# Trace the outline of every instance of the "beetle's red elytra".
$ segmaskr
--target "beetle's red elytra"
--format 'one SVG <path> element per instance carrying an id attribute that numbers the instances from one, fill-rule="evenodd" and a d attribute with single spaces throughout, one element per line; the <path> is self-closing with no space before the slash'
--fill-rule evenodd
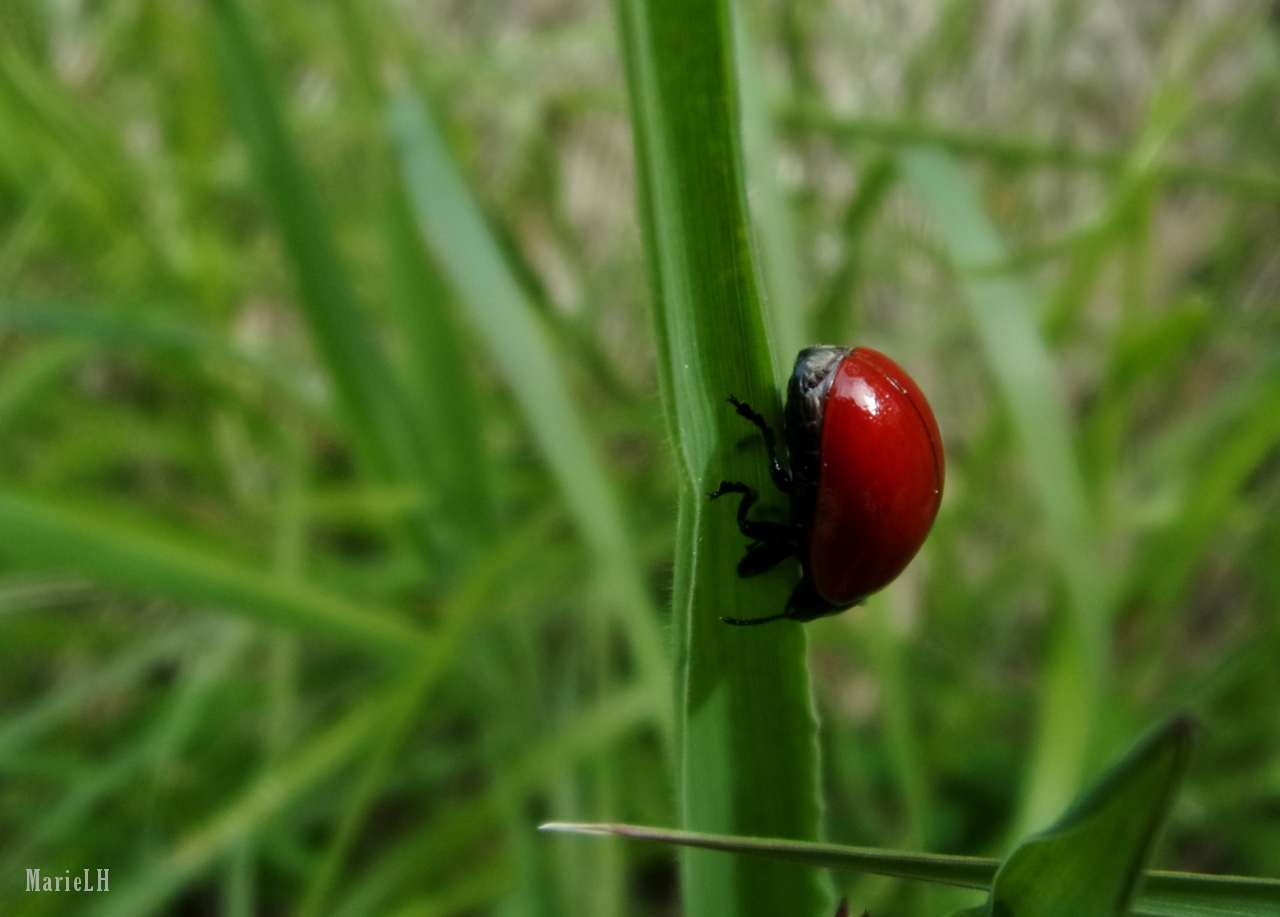
<path id="1" fill-rule="evenodd" d="M 803 574 L 781 614 L 749 620 L 726 618 L 727 624 L 744 625 L 783 619 L 806 621 L 843 611 L 890 584 L 916 555 L 927 536 L 940 506 L 945 474 L 941 435 L 928 401 L 913 380 L 894 361 L 873 349 L 818 346 L 800 352 L 788 388 L 784 414 L 785 466 L 779 454 L 772 429 L 750 406 L 729 397 L 738 414 L 758 427 L 768 448 L 772 481 L 791 498 L 791 521 L 785 524 L 751 519 L 748 512 L 759 496 L 745 484 L 723 481 L 711 499 L 737 492 L 740 496 L 738 527 L 752 542 L 737 570 L 744 578 L 766 572 L 787 557 L 799 558 Z"/>

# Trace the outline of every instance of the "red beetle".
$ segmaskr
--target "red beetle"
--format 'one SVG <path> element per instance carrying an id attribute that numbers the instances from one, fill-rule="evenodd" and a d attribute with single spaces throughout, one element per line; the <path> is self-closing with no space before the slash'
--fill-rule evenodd
<path id="1" fill-rule="evenodd" d="M 911 378 L 894 362 L 874 349 L 816 346 L 801 351 L 789 382 L 784 415 L 784 436 L 789 468 L 780 461 L 772 429 L 752 407 L 730 396 L 737 413 L 760 429 L 768 450 L 772 481 L 791 500 L 791 521 L 785 524 L 747 518 L 758 494 L 743 483 L 723 481 L 711 499 L 734 493 L 742 495 L 737 515 L 740 531 L 752 541 L 737 569 L 742 578 L 767 572 L 787 557 L 798 557 L 804 573 L 781 614 L 751 620 L 723 619 L 733 625 L 759 624 L 784 618 L 804 622 L 844 610 L 885 587 L 902 572 L 924 542 L 939 508 L 944 480 L 944 458 L 939 429 L 927 400 Z"/>

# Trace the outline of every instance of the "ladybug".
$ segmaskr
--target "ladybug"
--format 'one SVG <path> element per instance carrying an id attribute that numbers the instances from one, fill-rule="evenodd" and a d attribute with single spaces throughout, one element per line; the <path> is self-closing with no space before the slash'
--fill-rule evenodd
<path id="1" fill-rule="evenodd" d="M 751 542 L 736 571 L 743 578 L 763 574 L 790 556 L 799 559 L 803 574 L 781 614 L 748 620 L 724 618 L 725 623 L 742 627 L 783 619 L 805 622 L 845 610 L 885 587 L 900 574 L 922 546 L 939 509 L 944 481 L 944 456 L 939 429 L 929 404 L 915 382 L 892 360 L 873 349 L 815 345 L 799 352 L 788 386 L 784 414 L 785 466 L 780 457 L 773 430 L 759 413 L 730 395 L 729 400 L 738 414 L 759 429 L 767 448 L 772 482 L 790 498 L 790 522 L 782 523 L 748 518 L 759 495 L 744 483 L 723 481 L 710 499 L 739 493 L 738 528 Z"/>

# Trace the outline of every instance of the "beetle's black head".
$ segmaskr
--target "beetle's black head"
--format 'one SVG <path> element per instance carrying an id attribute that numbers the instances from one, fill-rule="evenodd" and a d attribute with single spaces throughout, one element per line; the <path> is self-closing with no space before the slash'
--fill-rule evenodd
<path id="1" fill-rule="evenodd" d="M 807 516 L 814 502 L 820 468 L 823 418 L 826 400 L 835 376 L 835 370 L 851 349 L 829 345 L 807 347 L 799 353 L 788 384 L 784 415 L 784 431 L 795 487 L 793 498 L 793 515 L 801 522 Z"/>

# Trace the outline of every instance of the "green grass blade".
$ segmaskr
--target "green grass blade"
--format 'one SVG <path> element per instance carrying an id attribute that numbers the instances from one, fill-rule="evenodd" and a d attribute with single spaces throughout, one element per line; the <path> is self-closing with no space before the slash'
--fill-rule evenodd
<path id="1" fill-rule="evenodd" d="M 168 854 L 145 869 L 117 891 L 100 898 L 87 913 L 94 917 L 137 917 L 156 912 L 163 904 L 227 852 L 256 833 L 280 812 L 356 756 L 370 737 L 378 721 L 376 710 L 383 700 L 380 696 L 352 711 L 279 766 L 262 773 L 238 800 L 181 840 Z"/>
<path id="2" fill-rule="evenodd" d="M 1156 871 L 1148 872 L 1132 909 L 1132 913 L 1154 917 L 1278 917 L 1280 913 L 1280 880 Z"/>
<path id="3" fill-rule="evenodd" d="M 975 157 L 1011 167 L 1047 167 L 1103 173 L 1120 173 L 1131 160 L 1127 151 L 1091 150 L 1015 137 L 972 132 L 920 121 L 873 117 L 845 117 L 812 105 L 792 106 L 781 114 L 781 122 L 790 129 L 820 131 L 849 142 L 874 143 L 893 149 L 929 146 L 959 155 Z M 1244 197 L 1280 201 L 1280 177 L 1269 169 L 1166 160 L 1157 169 L 1159 180 L 1175 186 L 1198 186 Z"/>
<path id="4" fill-rule="evenodd" d="M 1248 483 L 1273 453 L 1280 438 L 1280 360 L 1273 359 L 1233 400 L 1232 406 L 1225 397 L 1214 405 L 1214 422 L 1202 430 L 1203 441 L 1190 466 L 1193 470 L 1177 514 L 1144 545 L 1124 586 L 1129 595 L 1153 592 L 1157 609 L 1162 612 L 1175 606 L 1190 589 L 1192 576 L 1205 555 L 1207 544 L 1219 537 L 1232 513 L 1237 512 L 1242 501 L 1253 502 Z"/>
<path id="5" fill-rule="evenodd" d="M 993 882 L 987 912 L 995 917 L 1012 914 L 1034 917 L 1121 917 L 1126 913 L 1188 765 L 1193 744 L 1194 724 L 1187 718 L 1177 718 L 1142 743 L 1111 771 L 1051 828 L 1025 841 L 1004 861 Z"/>
<path id="6" fill-rule="evenodd" d="M 171 354 L 207 360 L 215 364 L 246 369 L 271 383 L 311 415 L 328 416 L 318 392 L 307 385 L 301 368 L 280 360 L 249 352 L 217 336 L 189 323 L 108 309 L 101 304 L 87 304 L 77 307 L 0 296 L 0 328 L 19 330 L 65 338 L 71 343 L 135 348 L 152 353 Z"/>
<path id="7" fill-rule="evenodd" d="M 724 478 L 768 488 L 762 449 L 739 450 L 737 444 L 753 433 L 725 400 L 733 393 L 776 421 L 781 413 L 752 259 L 737 110 L 738 102 L 729 3 L 621 2 L 618 9 L 631 103 L 639 187 L 638 198 L 650 277 L 659 370 L 669 427 L 676 448 L 681 494 L 674 595 L 680 735 L 679 800 L 681 822 L 690 829 L 803 838 L 816 836 L 818 825 L 815 727 L 809 703 L 804 630 L 788 621 L 761 628 L 730 628 L 720 617 L 752 618 L 780 612 L 791 584 L 785 571 L 744 583 L 734 572 L 745 546 L 730 506 L 709 506 L 706 495 Z M 829 911 L 831 904 L 816 874 L 784 866 L 748 868 L 694 851 L 682 857 L 683 906 L 685 915 L 814 915 Z"/>
<path id="8" fill-rule="evenodd" d="M 934 217 L 942 243 L 956 269 L 980 339 L 1018 434 L 1023 459 L 1056 552 L 1056 561 L 1066 590 L 1069 626 L 1057 641 L 1043 687 L 1038 740 L 1015 828 L 1015 838 L 1043 827 L 1071 801 L 1083 777 L 1107 666 L 1107 638 L 1110 610 L 1110 591 L 1073 444 L 1072 425 L 1051 358 L 1036 323 L 1038 314 L 1031 295 L 1015 277 L 974 274 L 974 269 L 1007 261 L 1005 250 L 968 179 L 945 153 L 929 148 L 912 148 L 900 156 L 903 175 Z"/>
<path id="9" fill-rule="evenodd" d="M 449 809 L 370 868 L 333 911 L 333 917 L 365 917 L 383 912 L 397 890 L 421 874 L 422 864 L 437 862 L 452 852 L 464 849 L 493 828 L 504 807 L 537 789 L 653 721 L 662 711 L 656 710 L 654 697 L 644 686 L 614 691 L 580 712 L 537 744 L 527 748 L 499 775 L 496 783 L 478 796 Z"/>
<path id="10" fill-rule="evenodd" d="M 431 256 L 425 251 L 390 138 L 378 131 L 371 139 L 378 186 L 378 228 L 389 266 L 388 291 L 396 323 L 402 331 L 405 347 L 401 366 L 407 395 L 420 417 L 425 438 L 430 442 L 441 493 L 442 508 L 454 526 L 471 539 L 470 549 L 478 549 L 493 531 L 495 515 L 489 470 L 481 440 L 481 422 L 474 375 L 455 313 L 452 293 Z M 387 106 L 374 45 L 375 31 L 366 19 L 365 6 L 355 0 L 337 0 L 344 48 L 361 98 L 362 113 L 376 123 Z"/>
<path id="11" fill-rule="evenodd" d="M 322 207 L 286 125 L 281 105 L 271 88 L 267 68 L 252 40 L 247 20 L 237 0 L 209 0 L 218 22 L 230 101 L 249 149 L 261 188 L 291 264 L 303 312 L 316 348 L 333 383 L 338 412 L 356 450 L 374 473 L 383 477 L 408 477 L 421 483 L 430 479 L 430 462 L 415 436 L 416 428 L 403 396 L 361 313 L 352 284 L 337 250 Z"/>
<path id="12" fill-rule="evenodd" d="M 184 650 L 194 642 L 207 639 L 209 629 L 207 621 L 198 621 L 191 625 L 176 628 L 133 645 L 118 658 L 98 671 L 82 675 L 64 686 L 49 692 L 37 703 L 0 721 L 0 771 L 15 756 L 70 719 L 85 705 L 97 697 L 127 690 L 141 681 L 154 666 L 180 658 Z"/>
<path id="13" fill-rule="evenodd" d="M 0 377 L 0 431 L 7 432 L 23 411 L 38 401 L 41 395 L 82 359 L 87 351 L 84 343 L 77 341 L 55 341 L 40 346 L 29 348 L 9 361 Z"/>
<path id="14" fill-rule="evenodd" d="M 817 300 L 813 320 L 814 340 L 832 343 L 846 343 L 851 329 L 848 317 L 852 297 L 858 285 L 865 233 L 882 207 L 883 202 L 898 182 L 899 172 L 896 158 L 882 155 L 869 160 L 861 170 L 857 189 L 846 210 L 842 225 L 842 258 Z"/>
<path id="15" fill-rule="evenodd" d="M 309 917 L 324 912 L 333 888 L 339 879 L 351 846 L 364 822 L 368 808 L 375 800 L 391 770 L 395 754 L 416 720 L 421 707 L 431 690 L 446 671 L 458 649 L 456 639 L 457 630 L 451 626 L 451 639 L 438 641 L 417 659 L 385 702 L 384 708 L 374 713 L 378 723 L 377 735 L 363 770 L 349 793 L 332 839 L 312 876 L 297 911 L 299 917 Z"/>
<path id="16" fill-rule="evenodd" d="M 921 853 L 777 839 L 730 836 L 631 825 L 550 823 L 542 826 L 542 830 L 597 836 L 616 836 L 805 864 L 811 866 L 981 890 L 989 890 L 1001 866 L 998 859 Z M 1280 880 L 1154 871 L 1147 872 L 1129 912 L 1144 917 L 1277 917 L 1280 913 Z"/>
<path id="17" fill-rule="evenodd" d="M 348 795 L 338 825 L 322 859 L 312 876 L 297 917 L 325 913 L 350 849 L 366 819 L 366 814 L 391 773 L 397 753 L 420 718 L 423 705 L 443 679 L 466 659 L 466 637 L 476 617 L 494 606 L 495 594 L 504 581 L 503 569 L 544 554 L 544 527 L 538 523 L 496 543 L 472 569 L 442 610 L 432 642 L 411 662 L 377 714 L 381 723 L 360 777 Z"/>
<path id="18" fill-rule="evenodd" d="M 999 861 L 988 858 L 920 853 L 768 838 L 732 836 L 619 824 L 584 824 L 550 823 L 541 826 L 541 830 L 597 836 L 614 836 L 667 843 L 721 852 L 737 853 L 817 867 L 868 873 L 876 875 L 950 885 L 955 887 L 987 890 L 999 868 Z"/>
<path id="19" fill-rule="evenodd" d="M 395 655 L 410 653 L 426 639 L 423 632 L 386 611 L 374 611 L 304 585 L 288 583 L 236 561 L 156 533 L 132 530 L 115 520 L 0 491 L 0 554 L 45 569 L 72 571 L 117 588 L 144 594 L 165 596 L 310 633 L 322 634 L 378 652 Z"/>
<path id="20" fill-rule="evenodd" d="M 750 36 L 740 2 L 732 5 L 735 56 L 738 71 L 745 173 L 753 219 L 752 226 L 761 268 L 764 306 L 771 338 L 775 382 L 782 388 L 791 371 L 793 355 L 811 341 L 806 334 L 806 295 L 798 261 L 789 200 L 779 178 L 779 156 L 773 133 L 771 111 L 757 49 Z"/>
<path id="21" fill-rule="evenodd" d="M 388 114 L 401 151 L 403 171 L 420 227 L 493 354 L 559 484 L 586 542 L 596 555 L 607 596 L 616 597 L 642 678 L 662 696 L 670 697 L 669 662 L 657 615 L 648 596 L 615 494 L 571 396 L 549 338 L 511 272 L 477 204 L 458 171 L 424 103 L 406 91 L 393 100 Z"/>

